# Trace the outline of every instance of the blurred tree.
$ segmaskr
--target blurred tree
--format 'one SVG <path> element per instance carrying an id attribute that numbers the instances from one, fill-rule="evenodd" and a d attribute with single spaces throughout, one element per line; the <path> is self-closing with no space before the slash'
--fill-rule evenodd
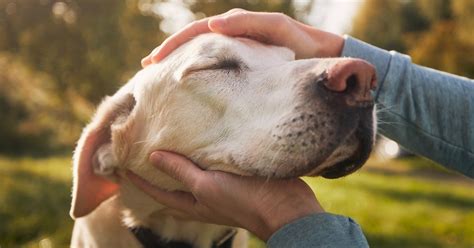
<path id="1" fill-rule="evenodd" d="M 70 149 L 79 135 L 82 127 L 88 120 L 95 106 L 106 94 L 111 94 L 140 68 L 140 59 L 166 38 L 166 34 L 158 29 L 163 18 L 158 13 L 156 3 L 176 1 L 154 0 L 127 0 L 123 1 L 107 0 L 0 0 L 0 149 L 0 153 L 20 154 L 25 153 L 46 153 L 66 148 Z M 183 4 L 193 12 L 194 18 L 200 18 L 221 13 L 236 7 L 259 11 L 278 11 L 293 16 L 296 10 L 291 0 L 250 0 L 246 1 L 234 0 L 230 1 L 216 0 L 183 0 Z"/>
<path id="2" fill-rule="evenodd" d="M 474 58 L 469 54 L 474 54 L 474 9 L 474 1 L 468 0 L 366 0 L 355 19 L 352 32 L 354 36 L 374 45 L 387 49 L 391 49 L 411 55 L 414 62 L 422 65 L 468 77 L 474 77 Z"/>
<path id="3" fill-rule="evenodd" d="M 164 39 L 165 35 L 158 33 L 157 16 L 143 15 L 138 9 L 138 0 L 119 1 L 107 0 L 100 1 L 88 0 L 51 1 L 47 0 L 34 1 L 30 0 L 0 0 L 0 51 L 4 52 L 0 57 L 4 62 L 0 76 L 0 86 L 3 90 L 0 95 L 0 105 L 2 120 L 0 151 L 19 154 L 26 152 L 34 154 L 56 150 L 62 147 L 71 147 L 78 136 L 82 127 L 89 118 L 94 106 L 104 95 L 113 93 L 134 72 L 140 68 L 140 58 L 147 54 L 148 50 Z M 40 90 L 46 97 L 45 104 L 35 104 L 37 95 L 30 95 L 32 90 Z M 46 76 L 37 78 L 38 73 Z M 46 83 L 48 90 L 44 91 Z M 11 75 L 14 70 L 17 74 Z"/>
<path id="4" fill-rule="evenodd" d="M 9 54 L 3 53 L 0 56 L 0 68 L 2 68 L 0 75 L 0 114 L 1 118 L 0 125 L 0 150 L 11 153 L 15 153 L 27 149 L 35 149 L 35 154 L 45 153 L 50 147 L 50 140 L 55 128 L 55 116 L 60 115 L 61 108 L 56 108 L 60 101 L 52 91 L 52 81 L 46 74 L 42 73 L 33 72 L 22 64 L 13 56 Z"/>
<path id="5" fill-rule="evenodd" d="M 191 1 L 191 11 L 198 13 L 203 13 L 207 16 L 217 15 L 225 12 L 233 8 L 239 8 L 254 11 L 281 12 L 293 17 L 295 16 L 295 11 L 293 1 L 289 0 L 269 0 L 265 1 L 253 0 L 244 1 L 240 0 L 203 0 L 199 1 Z"/>
<path id="6" fill-rule="evenodd" d="M 389 48 L 403 51 L 405 48 L 405 44 L 400 39 L 402 31 L 402 20 L 401 9 L 402 5 L 399 1 L 383 0 L 367 0 L 361 7 L 354 21 L 352 33 L 356 37 L 358 37 L 377 46 L 385 48 Z"/>

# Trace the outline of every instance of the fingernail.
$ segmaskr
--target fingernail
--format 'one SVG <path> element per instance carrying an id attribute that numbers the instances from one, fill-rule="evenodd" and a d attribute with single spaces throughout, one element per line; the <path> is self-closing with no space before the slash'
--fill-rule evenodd
<path id="1" fill-rule="evenodd" d="M 156 166 L 160 164 L 161 162 L 163 157 L 161 153 L 159 152 L 153 152 L 150 156 L 150 161 Z"/>
<path id="2" fill-rule="evenodd" d="M 149 56 L 146 57 L 141 60 L 141 64 L 144 69 L 149 63 Z"/>
<path id="3" fill-rule="evenodd" d="M 154 49 L 153 50 L 151 53 L 151 55 L 152 57 L 157 55 L 161 48 L 161 45 L 159 46 Z"/>

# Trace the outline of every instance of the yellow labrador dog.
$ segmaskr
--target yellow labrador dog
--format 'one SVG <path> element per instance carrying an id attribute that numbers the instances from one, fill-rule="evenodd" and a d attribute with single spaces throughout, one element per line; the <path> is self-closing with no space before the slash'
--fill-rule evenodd
<path id="1" fill-rule="evenodd" d="M 293 52 L 285 48 L 266 45 L 248 39 L 227 37 L 215 34 L 203 34 L 182 46 L 158 64 L 151 65 L 139 72 L 114 95 L 105 99 L 98 109 L 92 121 L 85 129 L 78 143 L 74 156 L 74 183 L 71 215 L 76 219 L 71 246 L 76 247 L 163 247 L 181 244 L 190 247 L 224 247 L 232 227 L 175 219 L 160 212 L 164 207 L 133 186 L 124 175 L 125 170 L 129 169 L 158 187 L 169 190 L 185 190 L 178 182 L 153 168 L 147 160 L 151 152 L 157 150 L 169 150 L 185 155 L 204 169 L 224 171 L 241 175 L 253 175 L 271 178 L 290 178 L 306 175 L 333 178 L 344 176 L 356 170 L 366 161 L 373 145 L 374 133 L 373 101 L 369 92 L 375 83 L 374 68 L 362 60 L 339 58 L 295 60 Z M 234 237 L 234 245 L 240 239 Z"/>

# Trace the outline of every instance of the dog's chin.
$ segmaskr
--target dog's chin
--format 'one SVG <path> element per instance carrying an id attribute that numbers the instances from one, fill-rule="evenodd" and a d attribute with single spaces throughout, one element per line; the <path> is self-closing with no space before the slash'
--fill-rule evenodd
<path id="1" fill-rule="evenodd" d="M 357 150 L 353 155 L 348 158 L 336 163 L 335 164 L 324 169 L 317 174 L 323 177 L 329 179 L 334 179 L 346 176 L 353 173 L 362 167 L 367 160 L 370 153 L 370 151 L 365 151 L 360 145 Z"/>
<path id="2" fill-rule="evenodd" d="M 321 169 L 316 168 L 309 176 L 321 176 L 328 179 L 335 179 L 346 176 L 353 173 L 362 167 L 368 159 L 372 150 L 374 141 L 373 140 L 373 135 L 367 133 L 359 128 L 355 133 L 354 136 L 358 141 L 353 152 L 346 155 L 345 158 L 339 159 Z"/>

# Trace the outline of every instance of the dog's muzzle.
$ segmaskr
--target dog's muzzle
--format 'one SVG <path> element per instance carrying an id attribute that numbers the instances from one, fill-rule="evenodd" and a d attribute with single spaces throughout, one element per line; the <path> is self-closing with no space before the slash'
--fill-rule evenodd
<path id="1" fill-rule="evenodd" d="M 370 90 L 376 87 L 375 67 L 362 60 L 356 59 L 349 59 L 338 63 L 333 66 L 326 72 L 321 75 L 318 84 L 327 90 L 329 94 L 337 94 L 335 98 L 340 100 L 338 104 L 346 107 L 357 113 L 359 120 L 354 134 L 359 144 L 354 154 L 348 158 L 324 170 L 321 174 L 323 177 L 332 179 L 342 177 L 354 172 L 362 166 L 368 158 L 372 149 L 374 137 L 373 116 L 374 100 L 371 94 Z"/>

